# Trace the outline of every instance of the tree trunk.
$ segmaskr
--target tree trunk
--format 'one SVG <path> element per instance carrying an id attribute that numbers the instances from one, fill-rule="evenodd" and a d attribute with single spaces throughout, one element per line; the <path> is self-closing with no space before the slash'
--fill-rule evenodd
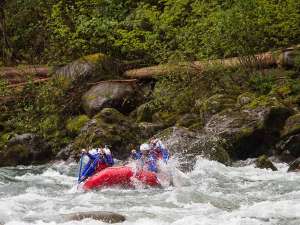
<path id="1" fill-rule="evenodd" d="M 8 64 L 10 64 L 12 60 L 12 49 L 9 42 L 6 31 L 5 10 L 4 12 L 4 10 L 6 2 L 7 1 L 4 0 L 0 1 L 0 31 L 2 35 L 2 50 L 2 61 Z"/>

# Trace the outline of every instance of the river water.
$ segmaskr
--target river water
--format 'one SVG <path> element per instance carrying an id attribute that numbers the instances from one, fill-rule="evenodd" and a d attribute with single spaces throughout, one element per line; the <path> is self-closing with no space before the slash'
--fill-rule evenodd
<path id="1" fill-rule="evenodd" d="M 107 224 L 91 219 L 85 219 L 81 221 L 62 221 L 58 219 L 60 215 L 76 212 L 99 211 L 112 211 L 126 216 L 126 221 L 120 224 L 129 225 L 165 225 L 169 224 L 178 225 L 272 225 L 300 225 L 300 174 L 287 172 L 287 164 L 276 164 L 280 171 L 274 171 L 255 168 L 253 164 L 244 162 L 234 167 L 227 167 L 219 163 L 199 158 L 192 171 L 183 174 L 179 172 L 175 173 L 174 185 L 162 189 L 154 188 L 141 188 L 126 190 L 118 188 L 88 192 L 76 191 L 76 164 L 69 164 L 62 162 L 40 166 L 0 168 L 0 224 L 11 225 L 30 225 L 34 224 L 45 225 L 55 225 L 59 224 L 70 225 L 86 225 Z"/>

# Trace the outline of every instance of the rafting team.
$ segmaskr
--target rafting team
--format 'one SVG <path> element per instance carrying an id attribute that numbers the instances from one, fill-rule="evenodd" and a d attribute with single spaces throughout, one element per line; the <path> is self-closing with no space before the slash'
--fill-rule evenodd
<path id="1" fill-rule="evenodd" d="M 138 161 L 139 169 L 146 169 L 152 172 L 158 172 L 158 166 L 157 164 L 158 160 L 163 160 L 163 162 L 167 163 L 169 156 L 169 151 L 166 149 L 161 140 L 157 139 L 151 139 L 149 143 L 145 143 L 141 144 L 139 148 L 131 150 L 131 159 Z M 107 145 L 103 148 L 96 148 L 88 151 L 82 148 L 82 154 L 88 156 L 89 160 L 83 169 L 81 179 L 80 177 L 79 183 L 85 180 L 89 177 L 98 172 L 106 168 L 114 165 L 114 161 L 110 150 Z"/>

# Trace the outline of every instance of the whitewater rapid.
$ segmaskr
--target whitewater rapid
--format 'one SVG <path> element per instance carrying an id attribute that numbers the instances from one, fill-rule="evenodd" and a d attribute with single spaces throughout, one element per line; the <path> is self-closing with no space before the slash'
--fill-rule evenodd
<path id="1" fill-rule="evenodd" d="M 60 215 L 76 212 L 99 211 L 109 211 L 118 213 L 126 216 L 126 221 L 119 224 L 128 225 L 218 225 L 300 225 L 300 173 L 287 173 L 287 164 L 276 164 L 279 170 L 274 172 L 269 170 L 255 168 L 252 163 L 243 163 L 235 167 L 227 167 L 219 163 L 199 158 L 191 172 L 176 175 L 175 186 L 170 186 L 163 189 L 153 188 L 148 189 L 142 188 L 123 190 L 119 188 L 108 188 L 100 191 L 84 192 L 75 190 L 77 164 L 69 164 L 62 162 L 49 165 L 37 166 L 0 168 L 0 224 L 11 225 L 96 225 L 106 223 L 90 219 L 65 222 L 58 219 Z"/>

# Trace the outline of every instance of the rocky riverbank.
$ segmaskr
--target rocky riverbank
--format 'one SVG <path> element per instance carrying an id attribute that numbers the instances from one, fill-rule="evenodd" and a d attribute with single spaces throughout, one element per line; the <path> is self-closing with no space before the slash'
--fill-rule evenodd
<path id="1" fill-rule="evenodd" d="M 14 97 L 7 101 L 3 101 L 1 106 L 0 127 L 1 134 L 0 143 L 0 166 L 12 166 L 21 164 L 42 163 L 55 159 L 64 159 L 77 158 L 81 148 L 95 147 L 101 144 L 109 144 L 116 158 L 125 159 L 129 154 L 130 149 L 154 136 L 161 137 L 173 154 L 179 154 L 192 159 L 197 155 L 229 165 L 236 160 L 263 156 L 258 159 L 264 163 L 257 162 L 257 166 L 266 167 L 267 157 L 274 156 L 278 160 L 290 163 L 300 157 L 300 93 L 299 50 L 295 48 L 286 50 L 274 57 L 269 54 L 264 54 L 263 63 L 238 64 L 237 58 L 229 60 L 224 63 L 219 62 L 189 64 L 185 63 L 174 66 L 162 66 L 125 71 L 124 64 L 103 54 L 96 54 L 84 57 L 58 69 L 54 69 L 48 76 L 49 80 L 38 84 L 22 79 L 22 88 L 7 91 L 3 97 Z"/>

